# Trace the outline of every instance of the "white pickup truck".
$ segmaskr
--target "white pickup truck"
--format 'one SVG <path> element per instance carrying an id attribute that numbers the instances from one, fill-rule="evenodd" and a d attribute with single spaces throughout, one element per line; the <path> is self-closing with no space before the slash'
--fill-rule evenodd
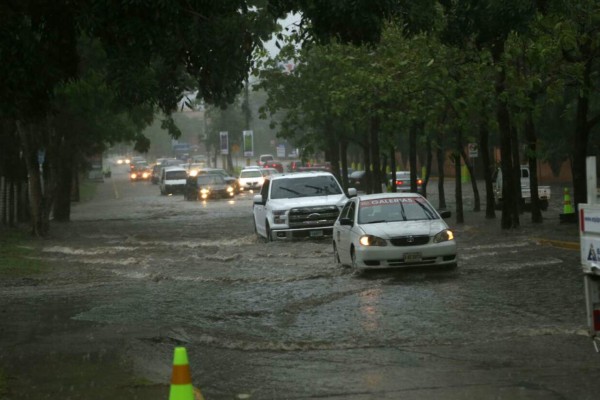
<path id="1" fill-rule="evenodd" d="M 267 241 L 297 238 L 316 238 L 332 235 L 333 226 L 338 217 L 340 211 L 348 199 L 336 178 L 330 172 L 302 172 L 298 173 L 283 174 L 266 177 L 261 189 L 261 194 L 254 195 L 253 202 L 253 211 L 255 231 L 260 236 L 264 237 Z M 356 195 L 356 189 L 348 189 L 348 194 L 352 196 Z"/>
<path id="2" fill-rule="evenodd" d="M 529 167 L 525 165 L 521 165 L 520 169 L 521 173 L 521 200 L 524 205 L 531 205 L 530 175 Z M 493 178 L 493 185 L 496 209 L 501 209 L 502 203 L 502 172 L 499 167 L 494 173 Z M 549 186 L 544 186 L 538 185 L 538 195 L 540 202 L 540 210 L 547 210 L 551 194 L 551 190 Z"/>

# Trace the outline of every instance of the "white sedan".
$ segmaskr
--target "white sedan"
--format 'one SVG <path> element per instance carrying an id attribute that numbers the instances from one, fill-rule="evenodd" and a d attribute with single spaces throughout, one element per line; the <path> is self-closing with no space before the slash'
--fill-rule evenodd
<path id="1" fill-rule="evenodd" d="M 443 219 L 451 216 L 449 211 L 438 213 L 434 208 L 423 196 L 413 193 L 381 193 L 358 196 L 347 201 L 334 225 L 333 232 L 333 246 L 335 261 L 340 264 L 352 266 L 359 269 L 405 267 L 433 265 L 456 267 L 456 245 L 453 233 Z"/>

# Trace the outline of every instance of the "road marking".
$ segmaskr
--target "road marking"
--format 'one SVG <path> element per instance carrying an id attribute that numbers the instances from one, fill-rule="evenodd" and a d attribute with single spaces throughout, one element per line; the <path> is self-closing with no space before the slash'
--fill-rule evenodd
<path id="1" fill-rule="evenodd" d="M 579 251 L 580 249 L 580 243 L 576 242 L 558 241 L 560 240 L 543 239 L 539 238 L 537 239 L 532 239 L 534 240 L 540 244 L 545 245 L 549 245 L 555 247 L 562 248 Z"/>

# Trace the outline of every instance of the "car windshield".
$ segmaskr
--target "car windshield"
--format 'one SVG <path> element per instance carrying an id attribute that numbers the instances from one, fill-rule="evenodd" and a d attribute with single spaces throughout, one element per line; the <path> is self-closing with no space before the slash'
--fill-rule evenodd
<path id="1" fill-rule="evenodd" d="M 166 174 L 166 179 L 171 180 L 176 180 L 185 179 L 187 178 L 187 174 L 186 171 L 167 171 Z"/>
<path id="2" fill-rule="evenodd" d="M 358 218 L 358 224 L 364 224 L 386 222 L 404 221 L 427 220 L 438 219 L 438 215 L 429 203 L 424 198 L 418 197 L 395 197 L 391 198 L 380 198 L 364 200 L 360 202 Z"/>
<path id="3" fill-rule="evenodd" d="M 332 176 L 315 176 L 313 177 L 308 177 L 284 179 L 274 180 L 271 184 L 271 199 L 277 199 L 318 196 L 335 195 L 342 194 L 342 191 L 336 179 Z"/>
<path id="4" fill-rule="evenodd" d="M 349 177 L 352 178 L 360 178 L 366 173 L 363 171 L 355 171 L 351 173 Z"/>
<path id="5" fill-rule="evenodd" d="M 246 171 L 241 171 L 240 176 L 240 178 L 259 178 L 263 176 L 260 170 L 248 170 Z"/>
<path id="6" fill-rule="evenodd" d="M 197 181 L 199 185 L 223 184 L 225 183 L 223 177 L 219 175 L 213 174 L 211 175 L 203 175 L 199 176 Z"/>

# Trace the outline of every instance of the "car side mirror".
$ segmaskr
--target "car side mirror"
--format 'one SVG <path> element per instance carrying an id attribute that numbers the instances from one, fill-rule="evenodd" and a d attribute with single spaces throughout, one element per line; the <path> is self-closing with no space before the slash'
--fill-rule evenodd
<path id="1" fill-rule="evenodd" d="M 264 201 L 262 195 L 258 194 L 253 196 L 253 203 L 257 205 L 265 205 L 266 202 Z"/>
<path id="2" fill-rule="evenodd" d="M 447 211 L 442 211 L 440 212 L 440 216 L 445 219 L 446 218 L 450 218 L 452 213 L 450 212 L 452 211 L 445 210 Z"/>
<path id="3" fill-rule="evenodd" d="M 357 191 L 356 188 L 348 188 L 348 196 L 349 198 L 354 197 L 358 196 L 357 195 Z"/>
<path id="4" fill-rule="evenodd" d="M 340 218 L 340 225 L 352 226 L 353 224 L 352 220 L 350 218 L 344 217 L 345 218 Z"/>

